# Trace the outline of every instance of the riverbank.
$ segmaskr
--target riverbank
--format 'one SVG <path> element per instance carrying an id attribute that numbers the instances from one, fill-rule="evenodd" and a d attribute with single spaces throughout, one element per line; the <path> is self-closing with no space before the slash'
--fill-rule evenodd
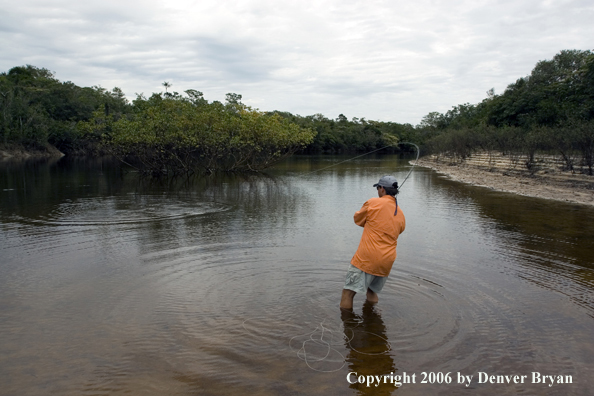
<path id="1" fill-rule="evenodd" d="M 65 155 L 61 152 L 53 146 L 48 144 L 42 147 L 30 148 L 26 148 L 20 145 L 8 145 L 0 144 L 0 161 L 9 160 L 23 160 L 32 159 L 55 158 L 59 158 Z"/>
<path id="2" fill-rule="evenodd" d="M 481 166 L 472 162 L 458 161 L 452 161 L 448 159 L 440 159 L 433 156 L 429 156 L 419 159 L 418 166 L 430 168 L 454 180 L 473 185 L 485 187 L 498 191 L 508 192 L 526 196 L 542 198 L 594 206 L 594 177 L 583 174 L 574 174 L 556 169 L 542 169 L 533 173 L 520 169 L 502 166 Z"/>

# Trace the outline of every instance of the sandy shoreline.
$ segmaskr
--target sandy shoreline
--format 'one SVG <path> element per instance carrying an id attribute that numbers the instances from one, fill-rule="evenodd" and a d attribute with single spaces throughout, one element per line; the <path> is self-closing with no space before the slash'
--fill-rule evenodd
<path id="1" fill-rule="evenodd" d="M 464 164 L 453 164 L 441 162 L 426 158 L 420 158 L 417 166 L 427 167 L 446 175 L 453 180 L 473 185 L 486 187 L 498 191 L 509 192 L 526 196 L 557 200 L 567 202 L 594 206 L 594 177 L 580 174 L 572 174 L 568 172 L 540 172 L 531 176 L 528 172 L 509 172 L 499 169 L 485 169 L 475 166 Z"/>

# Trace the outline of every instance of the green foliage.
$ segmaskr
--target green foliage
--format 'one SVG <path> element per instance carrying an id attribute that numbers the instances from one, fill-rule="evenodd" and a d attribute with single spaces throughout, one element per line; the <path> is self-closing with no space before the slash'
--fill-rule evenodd
<path id="1" fill-rule="evenodd" d="M 334 120 L 328 118 L 321 114 L 316 114 L 304 117 L 286 112 L 276 111 L 270 114 L 276 114 L 301 126 L 309 128 L 316 132 L 313 142 L 303 149 L 300 153 L 330 153 L 353 152 L 366 152 L 384 148 L 385 152 L 398 152 L 405 151 L 412 148 L 396 145 L 400 141 L 418 141 L 417 131 L 411 124 L 401 124 L 389 122 L 369 121 L 363 118 L 354 118 L 350 121 L 342 113 Z"/>
<path id="2" fill-rule="evenodd" d="M 123 93 L 118 87 L 109 92 L 100 87 L 82 88 L 70 82 L 59 82 L 49 70 L 28 65 L 11 68 L 9 72 L 0 74 L 0 142 L 6 144 L 18 144 L 26 146 L 43 146 L 49 143 L 64 151 L 75 150 L 80 141 L 76 126 L 77 122 L 88 120 L 99 107 L 103 107 L 106 112 L 118 115 L 127 111 L 128 105 Z"/>
<path id="3" fill-rule="evenodd" d="M 482 103 L 458 105 L 444 113 L 431 112 L 416 126 L 354 118 L 350 120 L 342 113 L 335 119 L 330 119 L 321 114 L 302 116 L 280 111 L 263 113 L 243 105 L 240 94 L 228 93 L 224 103 L 207 101 L 199 90 L 186 90 L 185 95 L 168 91 L 173 85 L 164 81 L 165 93 L 153 93 L 149 98 L 141 94 L 129 104 L 119 87 L 109 91 L 99 87 L 79 87 L 72 83 L 58 81 L 49 70 L 28 65 L 13 68 L 7 73 L 0 73 L 0 143 L 15 143 L 32 146 L 50 143 L 67 153 L 106 149 L 143 170 L 155 173 L 193 172 L 199 169 L 209 172 L 217 169 L 234 170 L 258 170 L 293 152 L 312 153 L 367 152 L 383 148 L 386 153 L 413 149 L 397 144 L 407 140 L 421 145 L 423 152 L 441 152 L 464 158 L 478 150 L 497 150 L 507 154 L 529 156 L 525 166 L 532 171 L 534 154 L 541 151 L 558 153 L 570 171 L 581 165 L 592 171 L 592 126 L 594 118 L 594 55 L 593 51 L 563 50 L 551 59 L 538 62 L 529 75 L 518 79 L 498 96 L 491 88 Z"/>
<path id="4" fill-rule="evenodd" d="M 198 91 L 190 90 L 187 97 L 172 95 L 164 97 L 156 94 L 147 99 L 140 96 L 133 102 L 135 112 L 117 120 L 100 112 L 89 122 L 80 124 L 79 131 L 87 136 L 100 136 L 106 146 L 111 152 L 144 172 L 155 174 L 179 174 L 199 171 L 212 172 L 216 170 L 230 171 L 245 170 L 256 171 L 261 170 L 310 143 L 314 135 L 313 131 L 303 128 L 276 114 L 265 114 L 240 103 L 241 95 L 228 94 L 227 104 L 206 102 Z"/>
<path id="5" fill-rule="evenodd" d="M 141 94 L 129 104 L 123 92 L 117 87 L 110 91 L 100 87 L 79 87 L 71 82 L 59 82 L 49 70 L 28 65 L 16 67 L 0 75 L 0 143 L 12 143 L 43 146 L 49 143 L 66 153 L 98 154 L 107 150 L 135 163 L 137 167 L 155 172 L 180 172 L 201 167 L 206 170 L 219 169 L 260 169 L 296 150 L 305 153 L 327 153 L 369 151 L 388 146 L 387 152 L 402 151 L 397 146 L 398 140 L 418 141 L 418 134 L 414 127 L 408 124 L 387 123 L 354 118 L 350 121 L 342 113 L 335 121 L 320 114 L 304 117 L 284 112 L 260 113 L 241 103 L 242 95 L 227 93 L 225 103 L 215 102 L 209 103 L 200 91 L 189 89 L 183 95 L 168 90 L 173 86 L 168 82 L 164 82 L 165 93 L 153 93 L 148 98 Z M 185 161 L 186 165 L 172 166 L 176 162 L 180 164 Z"/>
<path id="6" fill-rule="evenodd" d="M 477 150 L 497 150 L 505 154 L 526 156 L 525 168 L 534 172 L 534 157 L 537 152 L 557 153 L 563 160 L 567 169 L 573 171 L 577 165 L 586 167 L 588 173 L 592 175 L 592 163 L 594 112 L 594 55 L 591 51 L 563 50 L 552 59 L 538 62 L 530 75 L 519 79 L 509 85 L 503 94 L 497 96 L 492 89 L 487 92 L 487 98 L 477 105 L 465 104 L 456 106 L 444 114 L 436 112 L 429 113 L 417 127 L 418 131 L 428 150 L 435 153 L 444 153 L 464 159 Z"/>
<path id="7" fill-rule="evenodd" d="M 586 119 L 592 119 L 594 109 L 592 97 L 592 80 L 590 76 L 594 54 L 590 51 L 563 50 L 552 59 L 538 62 L 529 76 L 517 80 L 514 84 L 510 84 L 503 94 L 494 98 L 489 114 L 487 122 L 496 126 L 511 125 L 527 128 L 535 125 L 558 126 L 577 116 Z"/>

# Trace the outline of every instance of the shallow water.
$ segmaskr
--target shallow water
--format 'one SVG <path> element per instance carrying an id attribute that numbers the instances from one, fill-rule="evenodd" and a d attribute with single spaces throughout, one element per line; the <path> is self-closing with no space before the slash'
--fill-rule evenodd
<path id="1" fill-rule="evenodd" d="M 0 166 L 0 395 L 109 395 L 114 394 L 175 395 L 394 395 L 459 394 L 469 388 L 473 394 L 591 395 L 594 384 L 594 214 L 591 208 L 511 195 L 452 182 L 427 169 L 415 168 L 398 198 L 407 219 L 407 230 L 399 238 L 398 257 L 377 307 L 365 305 L 363 296 L 356 296 L 354 314 L 340 313 L 338 303 L 345 272 L 362 232 L 351 219 L 363 202 L 377 193 L 371 184 L 388 172 L 402 179 L 410 168 L 406 161 L 390 156 L 357 159 L 319 172 L 314 171 L 342 161 L 341 157 L 294 157 L 264 175 L 225 176 L 151 183 L 106 162 L 86 163 L 66 162 Z M 350 372 L 366 375 L 415 375 L 415 384 L 367 386 L 347 382 Z M 528 375 L 525 385 L 478 383 L 479 371 L 493 375 Z M 531 374 L 572 376 L 573 384 L 531 384 Z M 421 384 L 423 373 L 451 374 L 452 384 Z M 457 383 L 457 373 L 474 376 L 469 386 Z"/>

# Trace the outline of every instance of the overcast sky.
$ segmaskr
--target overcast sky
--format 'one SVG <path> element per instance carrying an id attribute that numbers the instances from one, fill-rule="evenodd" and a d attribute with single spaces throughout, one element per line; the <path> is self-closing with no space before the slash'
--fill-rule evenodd
<path id="1" fill-rule="evenodd" d="M 215 0 L 187 1 L 121 0 L 83 1 L 63 0 L 0 0 L 0 71 L 27 64 L 50 69 L 60 81 L 70 81 L 81 86 L 98 85 L 110 89 L 118 85 L 131 100 L 138 93 L 163 92 L 163 81 L 171 82 L 173 91 L 181 92 L 192 88 L 204 92 L 206 100 L 224 100 L 226 92 L 242 93 L 244 103 L 265 111 L 282 110 L 305 116 L 318 113 L 334 119 L 341 113 L 348 117 L 416 124 L 431 111 L 445 112 L 457 104 L 480 102 L 491 87 L 498 94 L 518 78 L 529 74 L 537 61 L 551 58 L 562 49 L 594 49 L 594 1 L 590 0 L 508 0 L 433 0 L 354 1 L 344 0 L 294 1 L 270 0 L 235 1 Z"/>

